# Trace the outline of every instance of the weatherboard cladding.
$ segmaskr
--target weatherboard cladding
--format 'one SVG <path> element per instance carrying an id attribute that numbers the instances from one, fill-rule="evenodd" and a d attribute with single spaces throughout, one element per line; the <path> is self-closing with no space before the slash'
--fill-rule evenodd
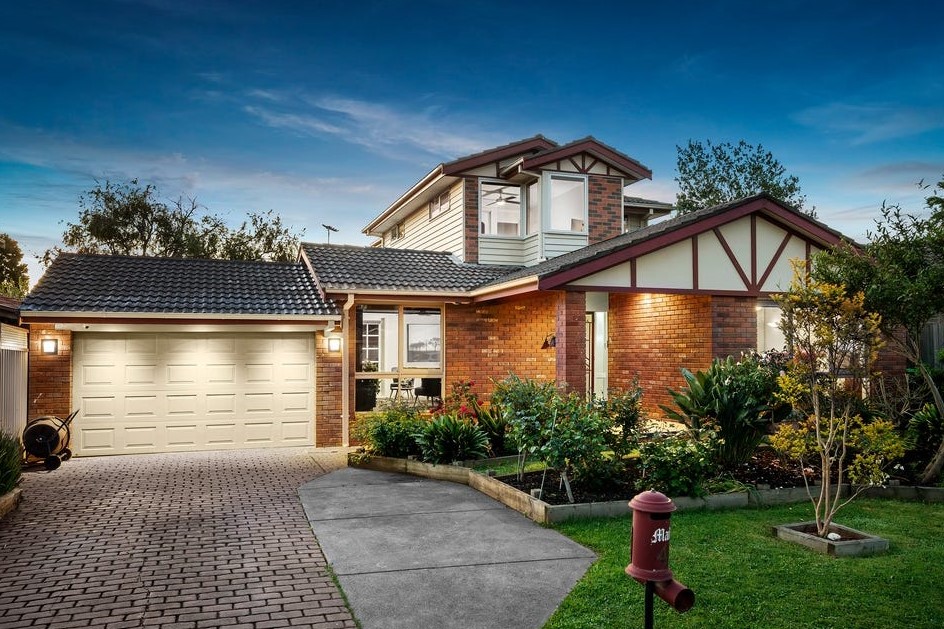
<path id="1" fill-rule="evenodd" d="M 302 264 L 146 257 L 67 254 L 58 256 L 21 306 L 22 315 L 38 312 L 167 313 L 321 316 L 335 316 L 340 313 L 336 305 L 321 298 L 308 271 Z"/>
<path id="2" fill-rule="evenodd" d="M 441 292 L 466 292 L 515 271 L 518 267 L 479 265 L 459 262 L 451 253 L 419 250 L 372 248 L 344 245 L 331 245 L 304 243 L 302 247 L 317 277 L 319 284 L 328 292 L 376 290 L 383 291 Z"/>

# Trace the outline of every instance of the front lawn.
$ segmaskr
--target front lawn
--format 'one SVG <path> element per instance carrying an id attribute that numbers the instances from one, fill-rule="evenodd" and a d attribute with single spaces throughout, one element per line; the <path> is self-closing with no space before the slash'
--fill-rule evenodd
<path id="1" fill-rule="evenodd" d="M 812 519 L 812 507 L 809 503 L 762 509 L 681 512 L 673 514 L 670 562 L 677 578 L 696 593 L 695 608 L 680 615 L 657 598 L 655 602 L 655 626 L 659 628 L 682 627 L 793 629 L 840 629 L 886 627 L 944 627 L 944 506 L 862 499 L 841 510 L 837 522 L 890 539 L 890 549 L 886 554 L 869 558 L 834 559 L 771 537 L 770 526 Z M 623 572 L 629 561 L 631 518 L 570 521 L 553 527 L 596 552 L 600 557 L 550 619 L 544 629 L 641 627 L 643 623 L 643 587 Z"/>

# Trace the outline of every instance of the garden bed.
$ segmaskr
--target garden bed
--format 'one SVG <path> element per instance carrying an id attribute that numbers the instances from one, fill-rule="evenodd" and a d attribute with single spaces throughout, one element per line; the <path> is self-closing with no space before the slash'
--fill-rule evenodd
<path id="1" fill-rule="evenodd" d="M 366 459 L 352 457 L 349 462 L 351 466 L 378 471 L 410 474 L 422 477 L 465 484 L 487 495 L 539 523 L 556 523 L 578 518 L 597 517 L 617 517 L 631 513 L 627 502 L 639 491 L 630 489 L 624 498 L 559 504 L 553 504 L 535 497 L 507 482 L 513 477 L 498 478 L 482 474 L 464 466 L 430 464 L 408 459 L 373 456 Z M 736 508 L 750 506 L 766 506 L 805 502 L 809 500 L 806 489 L 802 487 L 744 491 L 714 494 L 702 497 L 672 497 L 679 510 Z M 848 486 L 844 486 L 842 491 L 848 491 Z M 944 499 L 944 488 L 941 493 Z"/>

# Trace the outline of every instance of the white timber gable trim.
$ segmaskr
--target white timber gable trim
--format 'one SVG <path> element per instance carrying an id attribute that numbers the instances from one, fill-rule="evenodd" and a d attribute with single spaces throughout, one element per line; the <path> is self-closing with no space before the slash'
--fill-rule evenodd
<path id="1" fill-rule="evenodd" d="M 757 295 L 781 292 L 787 289 L 793 274 L 792 260 L 807 260 L 822 248 L 816 243 L 761 216 L 751 215 L 739 218 L 732 222 L 700 233 L 571 281 L 566 285 L 584 290 L 633 291 L 646 292 L 659 291 Z"/>

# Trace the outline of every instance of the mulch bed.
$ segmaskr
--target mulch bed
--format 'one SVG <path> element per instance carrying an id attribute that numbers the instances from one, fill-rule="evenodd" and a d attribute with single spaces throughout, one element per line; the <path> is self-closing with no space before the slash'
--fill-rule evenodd
<path id="1" fill-rule="evenodd" d="M 727 475 L 739 482 L 751 486 L 766 485 L 773 488 L 803 487 L 803 479 L 796 465 L 784 465 L 774 452 L 760 449 L 749 462 L 728 471 Z M 624 476 L 607 485 L 590 487 L 577 482 L 571 481 L 575 502 L 600 502 L 632 499 L 639 491 L 635 486 L 639 472 L 631 467 Z M 555 471 L 548 469 L 546 473 L 539 471 L 526 473 L 520 482 L 515 475 L 500 477 L 501 481 L 526 493 L 543 486 L 542 500 L 550 504 L 569 504 L 567 495 L 559 474 Z"/>

